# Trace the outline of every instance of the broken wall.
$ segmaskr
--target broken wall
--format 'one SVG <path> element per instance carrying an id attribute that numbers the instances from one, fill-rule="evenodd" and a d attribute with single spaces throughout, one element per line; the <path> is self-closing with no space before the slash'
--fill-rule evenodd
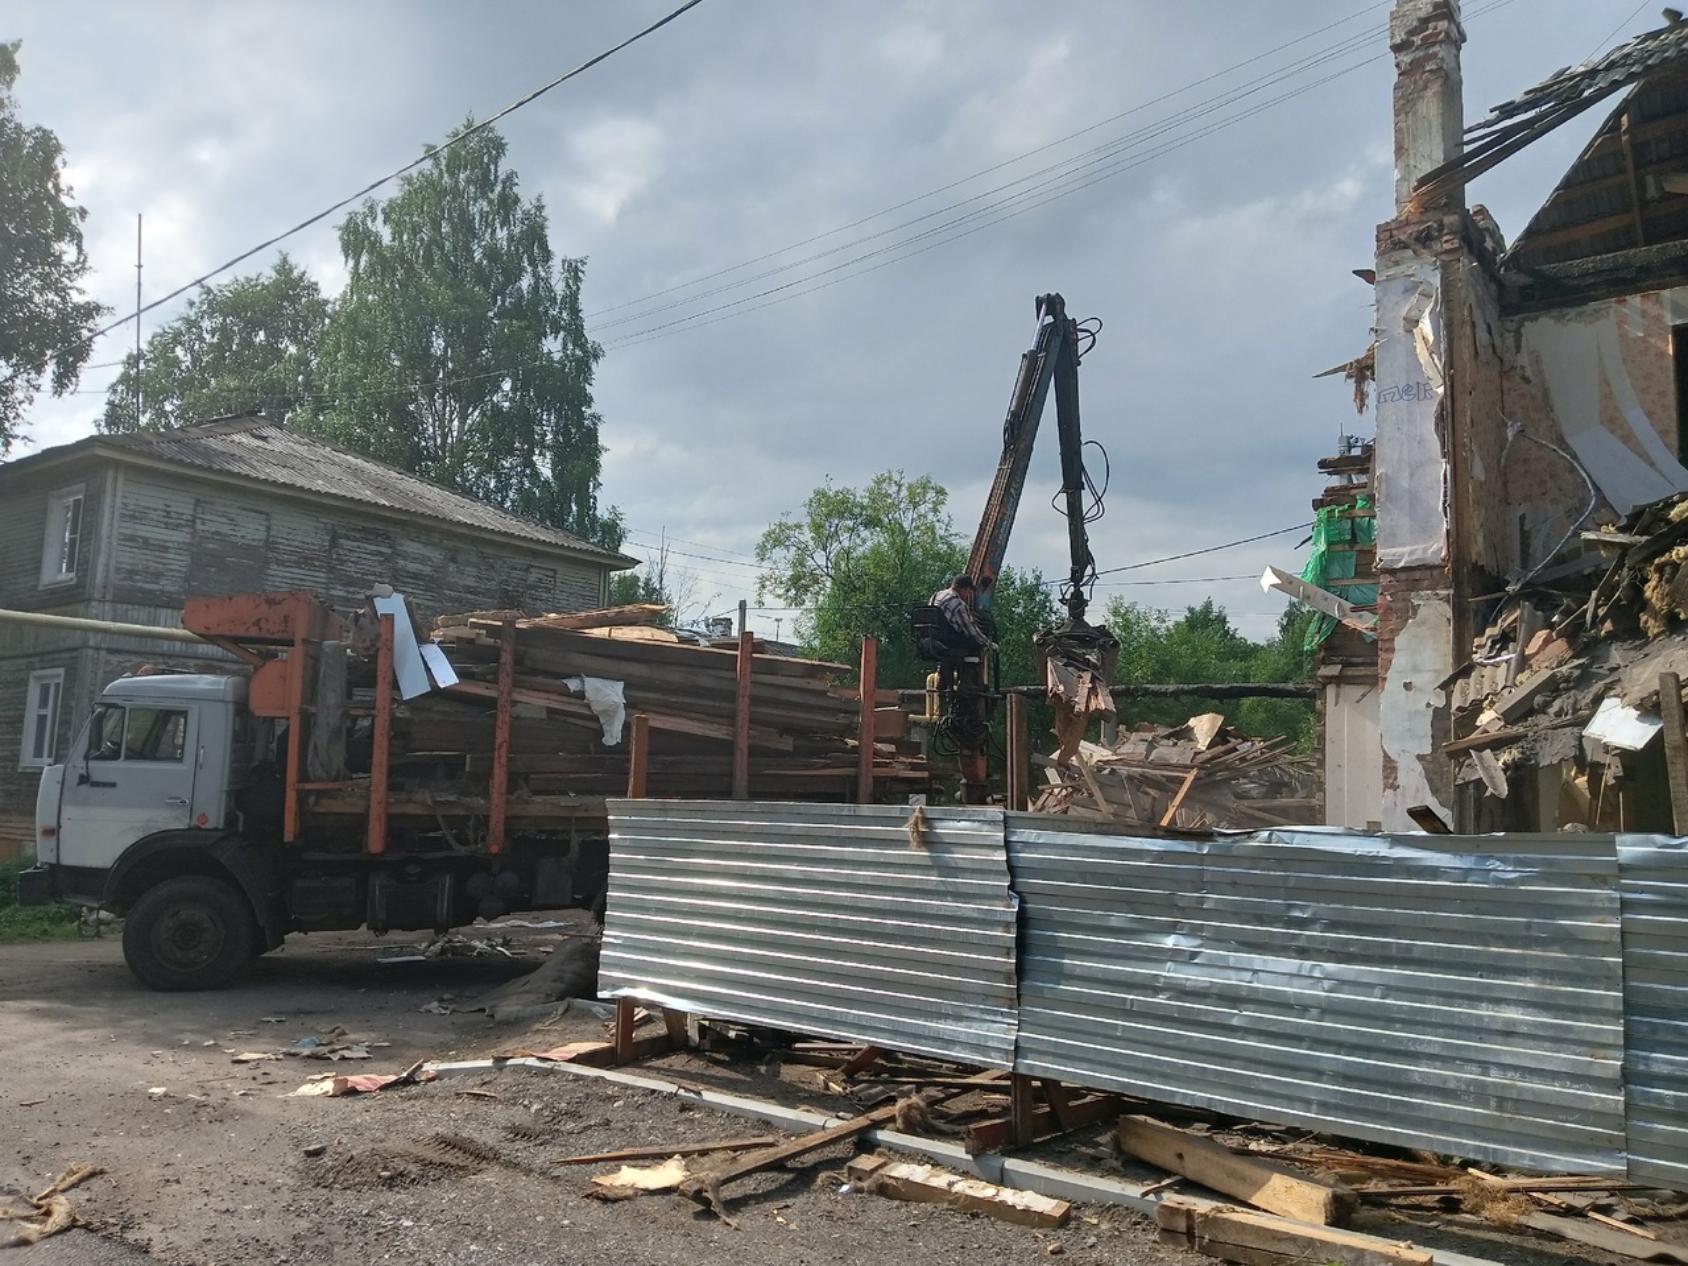
<path id="1" fill-rule="evenodd" d="M 1641 505 L 1688 489 L 1688 471 L 1682 464 L 1671 327 L 1688 322 L 1688 288 L 1673 288 L 1507 319 L 1508 359 L 1503 407 L 1513 433 L 1505 464 L 1504 498 L 1517 524 L 1513 565 L 1523 571 L 1536 565 L 1582 517 L 1591 502 L 1608 520 Z"/>

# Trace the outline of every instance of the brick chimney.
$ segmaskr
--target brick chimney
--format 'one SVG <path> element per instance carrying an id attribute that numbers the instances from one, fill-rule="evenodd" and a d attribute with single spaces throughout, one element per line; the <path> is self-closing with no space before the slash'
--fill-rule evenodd
<path id="1" fill-rule="evenodd" d="M 1466 37 L 1460 19 L 1460 0 L 1396 0 L 1390 15 L 1389 36 L 1396 67 L 1393 97 L 1397 215 L 1406 212 L 1413 187 L 1425 173 L 1462 154 L 1463 98 L 1460 51 Z M 1463 205 L 1463 190 L 1456 190 L 1440 201 L 1441 206 L 1455 208 Z"/>

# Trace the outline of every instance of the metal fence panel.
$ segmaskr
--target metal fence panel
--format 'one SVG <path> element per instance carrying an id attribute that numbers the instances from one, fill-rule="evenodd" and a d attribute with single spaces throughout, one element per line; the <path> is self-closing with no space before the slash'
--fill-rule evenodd
<path id="1" fill-rule="evenodd" d="M 600 974 L 602 996 L 628 996 L 705 1015 L 1006 1068 L 1013 1064 L 1016 1031 L 1015 920 L 999 811 L 979 808 L 927 808 L 927 830 L 919 847 L 910 840 L 907 807 L 736 801 L 612 800 L 610 814 L 610 881 Z"/>
<path id="2" fill-rule="evenodd" d="M 1630 1179 L 1688 1191 L 1688 840 L 1619 836 L 1618 853 L 1621 868 L 1626 1017 L 1625 1067 Z"/>
<path id="3" fill-rule="evenodd" d="M 1010 862 L 1022 904 L 1021 1001 L 1018 1071 L 1361 1138 L 1552 1170 L 1624 1172 L 1623 989 L 1616 849 L 1612 837 L 1548 835 L 1471 838 L 1286 831 L 1199 841 L 1134 837 L 1025 814 L 1006 818 Z"/>

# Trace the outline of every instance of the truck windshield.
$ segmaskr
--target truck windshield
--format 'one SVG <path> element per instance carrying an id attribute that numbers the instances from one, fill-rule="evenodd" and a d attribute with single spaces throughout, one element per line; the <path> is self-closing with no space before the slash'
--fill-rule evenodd
<path id="1" fill-rule="evenodd" d="M 186 710 L 112 704 L 100 705 L 96 711 L 91 725 L 87 747 L 88 759 L 92 761 L 136 761 L 181 762 L 185 753 Z"/>

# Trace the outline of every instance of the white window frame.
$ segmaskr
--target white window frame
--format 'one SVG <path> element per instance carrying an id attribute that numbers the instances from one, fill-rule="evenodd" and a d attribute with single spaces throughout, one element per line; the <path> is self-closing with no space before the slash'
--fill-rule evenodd
<path id="1" fill-rule="evenodd" d="M 58 735 L 63 703 L 64 669 L 34 671 L 29 675 L 26 696 L 24 702 L 19 769 L 41 769 L 56 763 Z M 34 745 L 37 723 L 43 713 L 38 700 L 39 690 L 42 685 L 51 685 L 52 691 L 46 714 L 47 720 L 45 752 L 37 752 Z"/>
<path id="2" fill-rule="evenodd" d="M 55 490 L 47 499 L 44 537 L 40 573 L 40 586 L 45 588 L 72 583 L 76 580 L 86 556 L 86 541 L 87 535 L 85 485 L 79 484 Z M 76 530 L 73 537 L 70 531 L 73 504 Z"/>

